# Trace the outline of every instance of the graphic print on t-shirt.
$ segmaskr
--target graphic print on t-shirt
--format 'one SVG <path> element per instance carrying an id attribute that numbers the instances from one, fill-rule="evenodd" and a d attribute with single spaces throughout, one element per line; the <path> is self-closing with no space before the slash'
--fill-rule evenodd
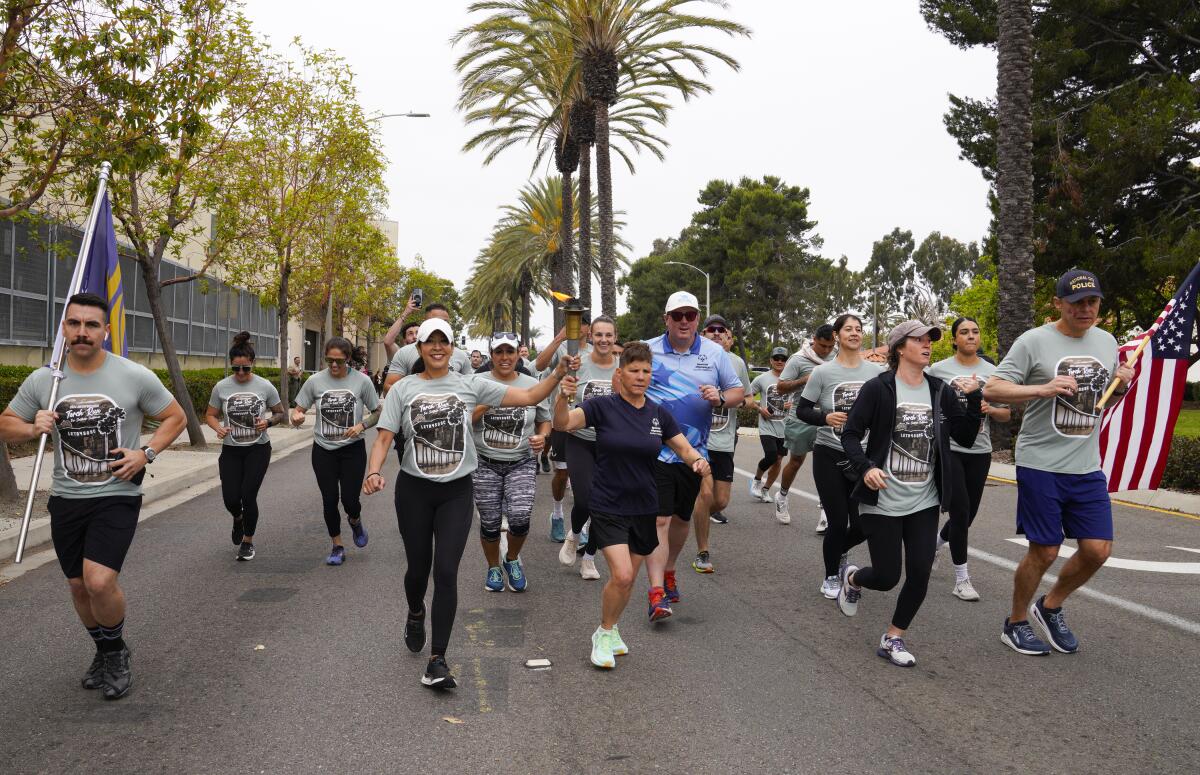
<path id="1" fill-rule="evenodd" d="M 582 385 L 577 395 L 577 404 L 591 398 L 610 395 L 613 393 L 611 380 L 589 380 Z"/>
<path id="2" fill-rule="evenodd" d="M 495 407 L 487 411 L 482 418 L 483 432 L 482 436 L 485 445 L 490 448 L 500 450 L 509 450 L 516 449 L 520 444 L 524 434 L 530 407 Z"/>
<path id="3" fill-rule="evenodd" d="M 1078 388 L 1074 395 L 1069 397 L 1059 396 L 1055 399 L 1053 421 L 1056 432 L 1066 436 L 1089 436 L 1101 414 L 1095 408 L 1109 381 L 1109 370 L 1095 358 L 1085 355 L 1065 357 L 1058 362 L 1055 371 L 1057 376 L 1072 376 L 1077 380 Z"/>
<path id="4" fill-rule="evenodd" d="M 445 475 L 453 473 L 461 464 L 465 455 L 466 433 L 465 429 L 466 405 L 456 394 L 433 395 L 421 394 L 415 397 L 408 408 L 413 435 L 414 457 L 417 468 L 423 473 L 430 475 Z"/>
<path id="5" fill-rule="evenodd" d="M 891 476 L 898 481 L 910 484 L 927 482 L 931 472 L 933 429 L 932 409 L 928 404 L 898 403 L 896 410 L 896 416 L 888 464 Z"/>
<path id="6" fill-rule="evenodd" d="M 949 383 L 954 389 L 956 397 L 960 406 L 964 411 L 968 411 L 968 402 L 967 395 L 965 391 L 965 384 L 973 378 L 966 376 L 956 376 Z M 983 433 L 985 430 L 986 417 L 982 417 L 980 421 L 979 433 Z"/>
<path id="7" fill-rule="evenodd" d="M 833 411 L 846 413 L 850 412 L 864 383 L 862 380 L 843 382 L 835 386 L 832 396 Z M 833 428 L 834 434 L 839 437 L 842 435 L 842 427 Z"/>
<path id="8" fill-rule="evenodd" d="M 255 443 L 262 434 L 255 427 L 255 423 L 261 416 L 265 407 L 265 401 L 256 394 L 247 392 L 230 394 L 226 402 L 224 413 L 230 436 L 235 444 Z"/>
<path id="9" fill-rule="evenodd" d="M 711 415 L 710 435 L 723 430 L 728 426 L 730 417 L 729 408 L 713 408 Z"/>
<path id="10" fill-rule="evenodd" d="M 787 399 L 786 395 L 779 392 L 776 383 L 768 386 L 765 392 L 765 402 L 772 419 L 783 419 L 786 415 L 785 404 Z M 836 391 L 835 393 L 835 403 L 836 401 Z"/>
<path id="11" fill-rule="evenodd" d="M 333 442 L 347 437 L 347 431 L 356 424 L 356 412 L 357 398 L 353 392 L 343 389 L 326 390 L 321 396 L 316 415 L 316 434 Z"/>
<path id="12" fill-rule="evenodd" d="M 55 412 L 60 416 L 56 423 L 59 434 L 61 453 L 66 475 L 69 479 L 84 484 L 103 484 L 113 478 L 109 463 L 115 460 L 111 451 L 120 446 L 120 431 L 126 412 L 109 397 L 98 395 L 74 395 L 65 397 L 56 404 Z"/>

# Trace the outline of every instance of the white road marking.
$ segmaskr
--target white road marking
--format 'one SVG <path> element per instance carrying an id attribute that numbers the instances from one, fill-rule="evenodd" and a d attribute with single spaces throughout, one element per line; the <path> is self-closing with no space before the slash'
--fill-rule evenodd
<path id="1" fill-rule="evenodd" d="M 1183 562 L 1148 561 L 1127 559 L 1110 556 L 1103 567 L 1162 573 L 1187 574 L 1200 574 L 1200 562 L 1187 563 Z M 1059 551 L 1059 557 L 1069 558 L 1075 554 L 1077 549 L 1063 544 Z M 1028 547 L 1028 540 L 1021 538 L 1009 538 L 1008 541 L 1022 546 Z"/>
<path id="2" fill-rule="evenodd" d="M 1188 552 L 1200 554 L 1200 549 L 1195 549 L 1186 547 L 1176 546 L 1168 546 L 1165 548 L 1175 549 Z"/>

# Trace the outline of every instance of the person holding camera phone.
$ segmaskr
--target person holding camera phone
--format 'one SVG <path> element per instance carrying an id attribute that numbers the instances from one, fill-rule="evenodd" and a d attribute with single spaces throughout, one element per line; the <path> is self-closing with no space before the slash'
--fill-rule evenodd
<path id="1" fill-rule="evenodd" d="M 383 341 L 386 355 L 390 360 L 403 345 L 397 344 L 398 339 L 406 344 L 410 343 L 403 337 L 409 327 L 405 323 L 412 314 L 423 307 L 424 301 L 423 289 L 419 288 L 413 288 L 405 308 L 385 334 Z"/>

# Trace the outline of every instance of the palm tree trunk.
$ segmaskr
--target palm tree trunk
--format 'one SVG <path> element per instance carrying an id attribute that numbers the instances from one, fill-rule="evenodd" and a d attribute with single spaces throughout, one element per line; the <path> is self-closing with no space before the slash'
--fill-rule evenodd
<path id="1" fill-rule="evenodd" d="M 521 312 L 521 338 L 523 343 L 528 346 L 532 345 L 530 324 L 531 316 L 531 279 L 527 271 L 521 281 L 521 287 L 520 292 L 522 301 Z"/>
<path id="2" fill-rule="evenodd" d="M 1033 19 L 1031 0 L 999 0 L 997 105 L 999 122 L 997 143 L 998 171 L 996 188 L 999 205 L 998 230 L 999 253 L 998 322 L 999 355 L 1003 358 L 1018 336 L 1031 327 L 1034 283 L 1032 233 L 1033 222 L 1032 121 Z M 1008 428 L 999 428 L 998 443 L 1001 448 L 1007 447 L 1010 440 Z"/>
<path id="3" fill-rule="evenodd" d="M 573 201 L 571 172 L 563 172 L 562 177 L 559 249 L 552 259 L 552 280 L 554 284 L 553 290 L 573 296 L 575 292 L 571 262 L 574 256 L 573 247 L 573 228 L 572 217 L 574 205 Z M 555 311 L 555 331 L 562 325 L 561 315 L 556 306 Z"/>
<path id="4" fill-rule="evenodd" d="M 576 206 L 579 236 L 577 268 L 579 288 L 578 297 L 585 308 L 592 308 L 592 266 L 591 243 L 591 144 L 581 144 L 578 174 L 578 194 Z"/>
<path id="5" fill-rule="evenodd" d="M 601 288 L 601 314 L 616 315 L 616 268 L 613 247 L 613 215 L 608 104 L 601 98 L 595 101 L 596 107 L 596 169 L 600 233 L 598 239 Z"/>

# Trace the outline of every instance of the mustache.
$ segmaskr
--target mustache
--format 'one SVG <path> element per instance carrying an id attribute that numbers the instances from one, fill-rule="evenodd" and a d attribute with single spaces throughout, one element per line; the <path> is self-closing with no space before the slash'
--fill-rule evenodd
<path id="1" fill-rule="evenodd" d="M 82 336 L 78 336 L 72 340 L 71 344 L 90 344 L 92 343 L 90 339 Z"/>

